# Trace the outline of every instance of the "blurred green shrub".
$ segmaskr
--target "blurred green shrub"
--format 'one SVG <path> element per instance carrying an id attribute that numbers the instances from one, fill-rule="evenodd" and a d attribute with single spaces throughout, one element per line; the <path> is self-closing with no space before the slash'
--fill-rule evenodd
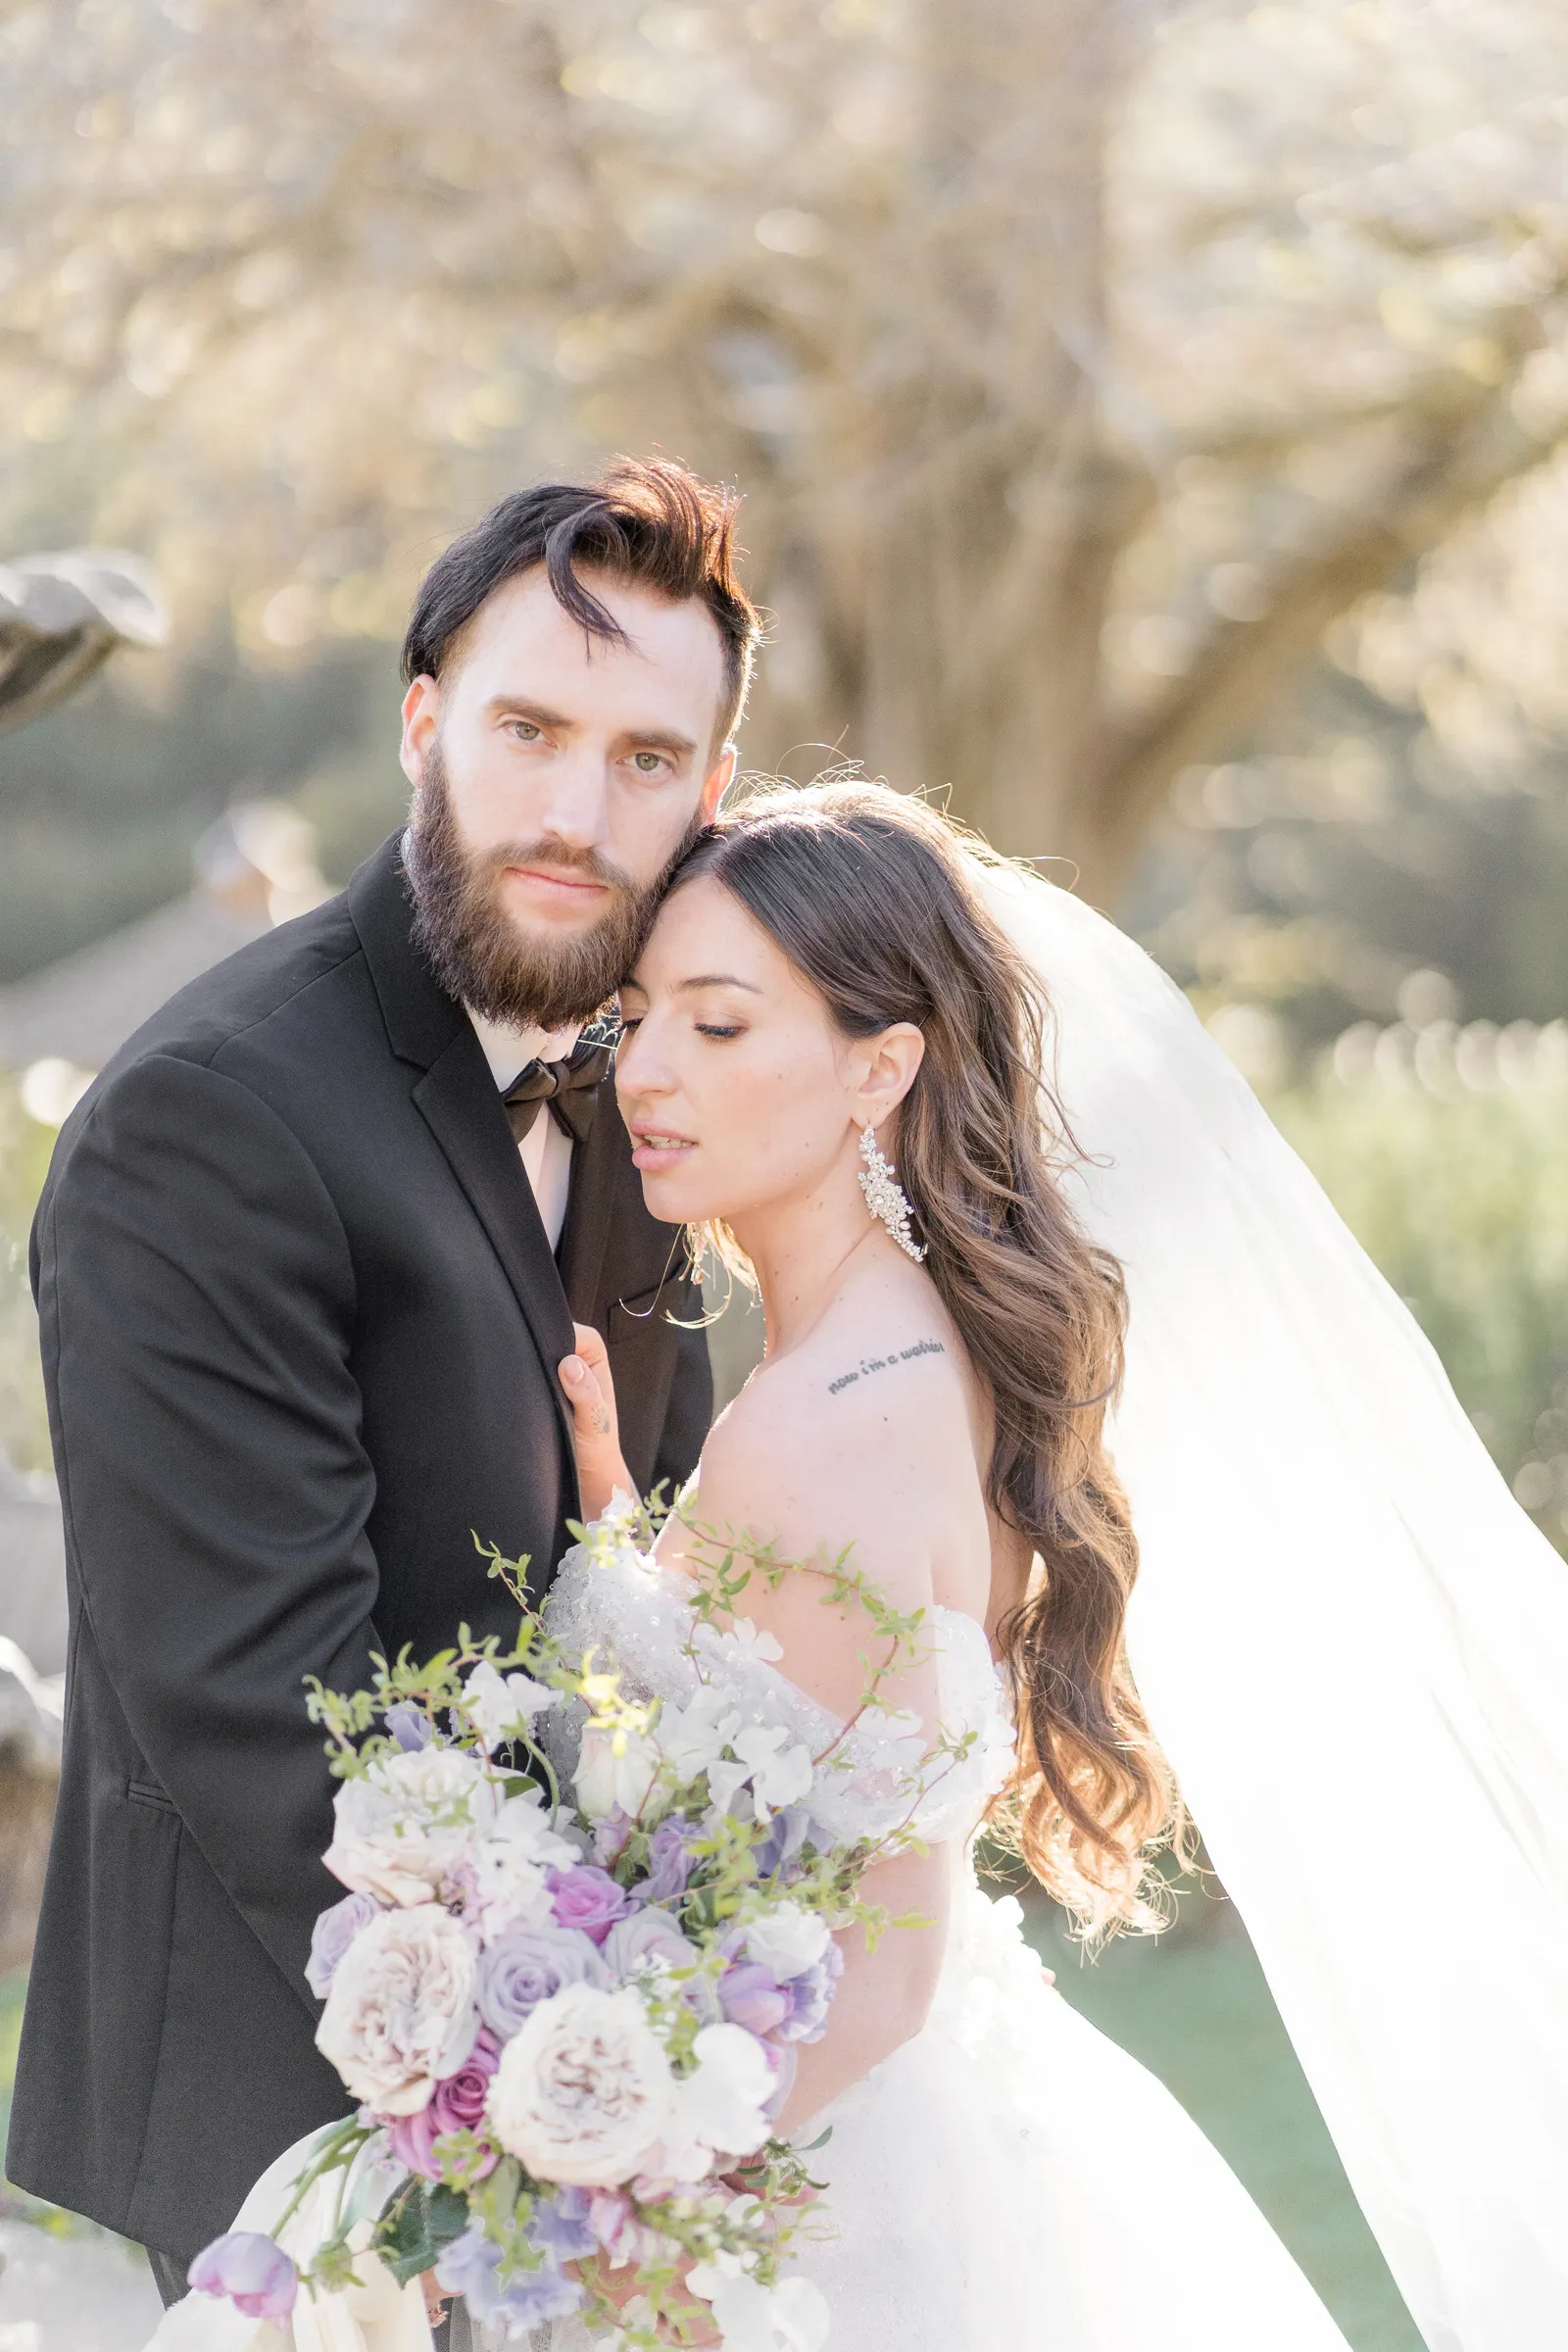
<path id="1" fill-rule="evenodd" d="M 31 1220 L 55 1140 L 54 1130 L 26 1114 L 17 1081 L 0 1073 L 0 1453 L 20 1470 L 47 1469 L 51 1463 L 47 1422 L 37 1353 L 36 1321 L 29 1286 L 27 1256 Z"/>
<path id="2" fill-rule="evenodd" d="M 1271 1112 L 1432 1341 L 1475 1425 L 1520 1499 L 1559 1549 L 1568 1550 L 1568 1024 L 1493 1026 L 1479 1021 L 1464 1029 L 1441 1022 L 1420 1030 L 1361 1024 L 1346 1033 L 1309 1082 L 1268 1098 Z"/>

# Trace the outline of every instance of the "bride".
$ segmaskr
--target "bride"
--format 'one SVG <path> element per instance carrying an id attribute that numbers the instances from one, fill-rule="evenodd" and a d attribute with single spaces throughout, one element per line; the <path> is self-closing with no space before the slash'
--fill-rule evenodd
<path id="1" fill-rule="evenodd" d="M 955 834 L 928 808 L 881 790 L 837 786 L 792 795 L 709 837 L 682 865 L 623 996 L 617 1091 L 651 1211 L 663 1221 L 716 1229 L 756 1271 L 767 1323 L 766 1360 L 710 1432 L 696 1479 L 647 1568 L 565 1566 L 548 1604 L 557 1630 L 608 1642 L 636 1695 L 659 1690 L 657 1619 L 705 1531 L 723 1530 L 805 1564 L 844 1549 L 897 1610 L 924 1612 L 935 1639 L 883 1700 L 995 1752 L 1001 1707 L 1016 1709 L 1018 1752 L 1004 1767 L 1019 1843 L 1036 1876 L 1092 1930 L 1154 1924 L 1145 1882 L 1150 1851 L 1172 1828 L 1174 1791 L 1129 1675 L 1122 1637 L 1137 1545 L 1102 1430 L 1120 1366 L 1124 1298 L 1119 1267 L 1082 1233 L 1042 1140 L 1040 1017 L 1033 974 L 985 907 Z M 843 1938 L 845 1971 L 824 2039 L 804 2049 L 780 2129 L 804 2142 L 832 2128 L 819 2157 L 828 2228 L 800 2264 L 823 2290 L 845 2352 L 1000 2352 L 1001 2346 L 1129 2352 L 1146 2343 L 1226 2352 L 1328 2352 L 1343 2339 L 1260 2216 L 1168 2093 L 1070 2009 L 1027 1957 L 1011 1914 L 979 1892 L 968 1857 L 985 1788 L 965 1817 L 928 1826 L 928 1844 L 868 1873 L 866 1897 L 928 1924 Z M 868 1623 L 825 1606 L 809 1572 L 752 1582 L 741 1604 L 798 1692 L 841 1722 L 857 1711 Z M 603 1346 L 586 1330 L 564 1375 L 574 1405 L 585 1510 L 600 1511 L 623 1483 Z"/>
<path id="2" fill-rule="evenodd" d="M 853 1931 L 824 2038 L 805 2047 L 780 2119 L 824 2184 L 799 2262 L 830 2310 L 832 2352 L 1344 2352 L 1341 2334 L 1241 2186 L 1162 2086 L 1070 2009 L 1022 1944 L 1016 1905 L 979 1890 L 970 1848 L 987 1816 L 1091 1934 L 1156 1924 L 1150 1867 L 1189 1802 L 1250 1936 L 1353 2187 L 1431 2352 L 1554 2352 L 1568 2315 L 1568 1579 L 1492 1467 L 1426 1344 L 1170 983 L 1110 925 L 891 791 L 838 784 L 754 800 L 685 857 L 625 990 L 616 1086 L 653 1213 L 702 1230 L 760 1283 L 767 1356 L 716 1426 L 653 1556 L 567 1554 L 545 1606 L 560 1639 L 612 1652 L 631 1697 L 682 1695 L 691 1571 L 713 1538 L 800 1565 L 747 1586 L 736 1695 L 827 1746 L 877 1666 L 870 1619 L 825 1605 L 813 1565 L 843 1553 L 926 1634 L 890 1697 L 959 1761 L 927 1800 L 920 1847 L 878 1866 L 866 1894 L 905 1921 L 871 1948 Z M 583 1328 L 564 1368 L 589 1515 L 625 1485 L 604 1346 Z M 301 2302 L 295 2345 L 410 2352 L 428 2335 L 413 2290 L 383 2321 Z M 167 2314 L 156 2351 L 235 2344 L 196 2295 Z M 268 2230 L 298 2147 L 259 2182 L 236 2227 Z M 583 2352 L 577 2322 L 535 2332 L 533 2352 Z"/>

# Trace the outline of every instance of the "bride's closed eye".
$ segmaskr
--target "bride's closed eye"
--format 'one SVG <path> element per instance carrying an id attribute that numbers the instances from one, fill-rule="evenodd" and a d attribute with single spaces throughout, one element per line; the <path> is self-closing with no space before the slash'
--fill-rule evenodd
<path id="1" fill-rule="evenodd" d="M 731 1040 L 745 1033 L 745 1024 L 737 1023 L 729 1024 L 704 1023 L 698 1022 L 695 1026 L 699 1034 L 711 1038 L 722 1040 Z"/>

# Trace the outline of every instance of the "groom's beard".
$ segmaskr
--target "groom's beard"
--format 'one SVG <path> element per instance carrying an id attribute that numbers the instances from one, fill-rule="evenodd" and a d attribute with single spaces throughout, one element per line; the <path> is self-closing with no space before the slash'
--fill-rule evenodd
<path id="1" fill-rule="evenodd" d="M 590 1017 L 612 996 L 636 959 L 662 896 L 668 873 L 703 826 L 696 822 L 656 879 L 642 886 L 593 851 L 573 851 L 558 841 L 512 842 L 484 852 L 469 851 L 459 832 L 438 744 L 426 752 L 419 791 L 416 795 L 406 864 L 416 906 L 414 935 L 444 990 L 482 1017 L 507 1027 L 554 1030 Z M 552 931 L 531 937 L 508 912 L 501 898 L 504 871 L 517 865 L 583 875 L 608 888 L 606 908 L 590 929 L 577 933 Z"/>

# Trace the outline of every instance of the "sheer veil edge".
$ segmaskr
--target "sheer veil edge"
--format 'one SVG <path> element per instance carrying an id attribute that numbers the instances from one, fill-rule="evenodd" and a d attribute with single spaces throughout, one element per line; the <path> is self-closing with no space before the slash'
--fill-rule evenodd
<path id="1" fill-rule="evenodd" d="M 1067 1179 L 1091 1230 L 1125 1265 L 1131 1301 L 1126 1384 L 1110 1441 L 1132 1502 L 1144 1559 L 1129 1636 L 1139 1687 L 1228 1891 L 1238 1905 L 1350 2180 L 1431 2352 L 1544 2352 L 1562 2343 L 1568 2271 L 1568 1570 L 1509 1493 L 1455 1398 L 1432 1348 L 1175 987 L 1131 941 L 1074 898 L 1015 867 L 984 868 L 984 896 L 1049 994 L 1059 1095 L 1084 1157 Z"/>

